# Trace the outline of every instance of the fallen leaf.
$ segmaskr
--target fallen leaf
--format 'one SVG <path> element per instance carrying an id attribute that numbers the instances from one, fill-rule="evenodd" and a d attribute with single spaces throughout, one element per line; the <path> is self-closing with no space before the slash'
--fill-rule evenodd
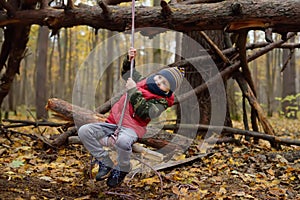
<path id="1" fill-rule="evenodd" d="M 146 178 L 141 180 L 142 183 L 150 185 L 154 183 L 158 183 L 161 181 L 157 179 L 159 178 L 155 177 L 152 177 L 154 178 Z"/>
<path id="2" fill-rule="evenodd" d="M 50 182 L 52 181 L 52 178 L 48 176 L 43 176 L 39 178 L 42 180 L 44 180 Z"/>
<path id="3" fill-rule="evenodd" d="M 24 162 L 20 160 L 13 160 L 15 161 L 11 161 L 13 162 L 8 165 L 13 168 L 18 168 L 24 165 Z"/>

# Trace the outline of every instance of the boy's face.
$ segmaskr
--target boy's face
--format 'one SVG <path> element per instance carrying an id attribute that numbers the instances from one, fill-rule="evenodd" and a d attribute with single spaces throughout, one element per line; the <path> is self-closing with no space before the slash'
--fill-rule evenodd
<path id="1" fill-rule="evenodd" d="M 161 75 L 155 75 L 154 78 L 154 80 L 157 85 L 161 90 L 165 92 L 169 92 L 170 90 L 170 84 L 168 80 L 164 77 Z"/>

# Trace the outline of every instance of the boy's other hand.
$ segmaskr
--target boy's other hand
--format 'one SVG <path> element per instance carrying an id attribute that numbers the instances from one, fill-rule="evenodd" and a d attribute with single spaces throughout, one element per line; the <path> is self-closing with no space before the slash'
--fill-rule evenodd
<path id="1" fill-rule="evenodd" d="M 128 52 L 129 59 L 130 61 L 135 58 L 136 54 L 136 49 L 132 47 L 131 46 Z"/>

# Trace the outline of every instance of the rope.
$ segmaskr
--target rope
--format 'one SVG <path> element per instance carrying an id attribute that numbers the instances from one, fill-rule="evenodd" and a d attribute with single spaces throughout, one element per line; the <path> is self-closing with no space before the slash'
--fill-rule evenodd
<path id="1" fill-rule="evenodd" d="M 119 122 L 118 121 L 117 128 L 112 136 L 115 141 L 117 140 L 118 134 L 122 125 L 124 116 L 129 99 L 128 93 L 126 91 L 124 104 L 122 110 L 122 111 Z M 131 6 L 132 14 L 132 19 L 131 36 L 131 47 L 134 48 L 134 41 L 135 23 L 135 0 L 132 0 L 132 8 Z M 132 78 L 133 74 L 134 62 L 134 58 L 131 59 L 130 68 L 130 78 Z"/>
<path id="2" fill-rule="evenodd" d="M 135 24 L 135 0 L 132 0 L 132 21 L 131 36 L 131 47 L 134 48 L 134 40 Z M 134 57 L 131 61 L 130 70 L 130 78 L 132 78 L 133 73 Z"/>

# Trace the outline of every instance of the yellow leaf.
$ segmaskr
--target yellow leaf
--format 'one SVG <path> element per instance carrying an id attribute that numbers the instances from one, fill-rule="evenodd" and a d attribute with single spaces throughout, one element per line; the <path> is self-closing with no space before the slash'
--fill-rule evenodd
<path id="1" fill-rule="evenodd" d="M 180 194 L 183 195 L 188 193 L 188 188 L 184 187 L 183 186 L 180 190 Z"/>
<path id="2" fill-rule="evenodd" d="M 13 175 L 16 174 L 12 171 L 7 171 L 9 172 L 4 172 L 9 175 Z"/>
<path id="3" fill-rule="evenodd" d="M 219 193 L 220 192 L 222 194 L 226 194 L 227 190 L 223 187 L 220 187 Z"/>
<path id="4" fill-rule="evenodd" d="M 274 174 L 274 170 L 270 169 L 266 171 L 271 175 L 274 176 L 275 172 Z"/>
<path id="5" fill-rule="evenodd" d="M 64 149 L 60 149 L 59 152 L 61 154 L 65 154 L 65 149 L 63 148 Z"/>
<path id="6" fill-rule="evenodd" d="M 229 163 L 231 164 L 235 164 L 235 162 L 232 158 L 231 156 L 229 159 Z"/>
<path id="7" fill-rule="evenodd" d="M 280 180 L 278 179 L 276 179 L 272 181 L 272 184 L 275 185 L 279 185 L 280 184 Z"/>
<path id="8" fill-rule="evenodd" d="M 63 182 L 72 182 L 73 180 L 73 178 L 65 177 L 56 177 L 57 180 Z"/>
<path id="9" fill-rule="evenodd" d="M 203 190 L 199 189 L 198 192 L 205 195 L 206 194 L 208 193 L 208 190 Z"/>
<path id="10" fill-rule="evenodd" d="M 176 175 L 174 175 L 173 178 L 173 180 L 180 181 L 185 179 Z"/>
<path id="11" fill-rule="evenodd" d="M 245 148 L 235 147 L 234 147 L 232 152 L 234 153 L 239 152 Z"/>
<path id="12" fill-rule="evenodd" d="M 174 160 L 178 161 L 179 160 L 184 160 L 186 156 L 183 154 L 179 154 L 181 155 L 175 155 L 173 156 Z"/>
<path id="13" fill-rule="evenodd" d="M 154 178 L 146 178 L 141 180 L 142 183 L 150 185 L 154 183 L 159 183 L 160 182 L 157 177 L 152 177 Z"/>
<path id="14" fill-rule="evenodd" d="M 76 198 L 73 200 L 87 200 L 91 198 L 90 195 L 86 195 L 88 196 L 78 197 L 80 198 Z"/>

